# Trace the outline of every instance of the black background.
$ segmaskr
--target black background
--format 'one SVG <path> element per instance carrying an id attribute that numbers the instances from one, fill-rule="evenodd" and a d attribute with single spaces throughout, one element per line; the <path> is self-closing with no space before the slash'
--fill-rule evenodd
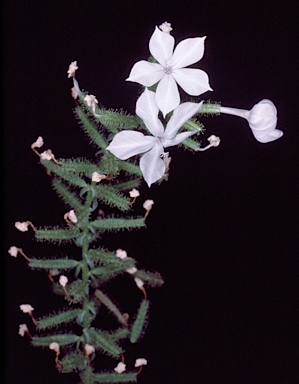
<path id="1" fill-rule="evenodd" d="M 70 95 L 71 81 L 65 74 L 71 61 L 77 60 L 79 68 L 77 75 L 81 88 L 96 96 L 103 105 L 109 108 L 121 108 L 133 114 L 139 90 L 138 84 L 125 81 L 134 62 L 149 57 L 148 41 L 156 26 L 167 20 L 173 25 L 172 34 L 177 42 L 188 37 L 207 36 L 204 57 L 196 66 L 208 72 L 213 91 L 202 95 L 203 99 L 221 101 L 223 106 L 249 109 L 263 98 L 270 98 L 278 108 L 278 127 L 284 131 L 283 139 L 267 144 L 257 143 L 244 119 L 224 115 L 201 119 L 207 128 L 202 143 L 212 134 L 222 137 L 220 146 L 203 153 L 193 154 L 180 148 L 171 148 L 172 158 L 170 180 L 160 186 L 141 186 L 142 195 L 136 206 L 136 214 L 143 213 L 142 201 L 152 197 L 156 203 L 147 221 L 147 230 L 106 238 L 112 249 L 124 248 L 137 259 L 140 267 L 161 272 L 166 281 L 164 288 L 148 291 L 151 302 L 150 322 L 144 339 L 130 350 L 126 361 L 129 369 L 136 357 L 147 357 L 148 363 L 139 379 L 140 384 L 158 383 L 247 384 L 294 384 L 299 382 L 298 317 L 298 85 L 298 12 L 295 1 L 248 1 L 238 3 L 222 1 L 65 1 L 61 2 L 14 1 L 3 2 L 4 101 L 4 244 L 3 251 L 5 287 L 5 384 L 41 383 L 77 383 L 76 378 L 58 375 L 55 369 L 53 351 L 31 348 L 28 339 L 18 336 L 18 324 L 30 321 L 19 309 L 21 303 L 31 303 L 38 318 L 66 303 L 52 296 L 48 280 L 43 273 L 30 271 L 21 257 L 11 258 L 6 251 L 12 245 L 20 247 L 28 254 L 41 257 L 57 254 L 68 254 L 71 249 L 34 242 L 32 233 L 20 233 L 14 227 L 14 221 L 30 220 L 37 226 L 62 224 L 66 208 L 51 189 L 50 182 L 29 146 L 40 135 L 45 139 L 45 148 L 51 148 L 56 157 L 93 157 L 95 150 L 89 146 L 72 113 L 73 101 Z M 118 285 L 110 287 L 120 302 L 133 301 L 135 306 L 141 296 Z"/>

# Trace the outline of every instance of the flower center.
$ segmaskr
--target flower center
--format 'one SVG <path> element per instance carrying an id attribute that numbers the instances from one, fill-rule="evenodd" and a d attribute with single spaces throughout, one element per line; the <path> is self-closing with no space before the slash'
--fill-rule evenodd
<path id="1" fill-rule="evenodd" d="M 171 66 L 167 65 L 164 67 L 164 72 L 169 75 L 170 73 L 171 75 L 172 70 Z"/>

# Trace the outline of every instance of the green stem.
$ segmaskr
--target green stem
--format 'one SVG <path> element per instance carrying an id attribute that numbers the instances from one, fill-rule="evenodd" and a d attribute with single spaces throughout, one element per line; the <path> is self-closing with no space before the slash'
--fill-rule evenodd
<path id="1" fill-rule="evenodd" d="M 84 255 L 87 254 L 89 247 L 89 232 L 88 227 L 85 227 L 84 232 L 83 230 L 84 236 L 82 244 L 82 279 L 85 284 L 87 288 L 85 294 L 83 302 L 83 308 L 85 312 L 85 314 L 83 320 L 83 327 L 84 329 L 89 327 L 90 323 L 89 314 L 89 288 L 88 283 L 89 273 L 89 269 L 87 261 Z M 85 208 L 88 209 L 91 207 L 92 201 L 92 192 L 90 189 L 87 194 L 85 204 Z"/>

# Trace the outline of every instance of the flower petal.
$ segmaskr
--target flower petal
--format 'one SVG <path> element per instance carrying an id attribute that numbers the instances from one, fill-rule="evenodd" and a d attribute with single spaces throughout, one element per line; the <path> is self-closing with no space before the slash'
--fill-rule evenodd
<path id="1" fill-rule="evenodd" d="M 137 154 L 143 153 L 150 150 L 156 142 L 155 138 L 151 136 L 144 136 L 141 132 L 131 131 L 122 131 L 116 134 L 112 141 L 106 149 L 120 159 L 125 160 Z"/>
<path id="2" fill-rule="evenodd" d="M 174 146 L 179 144 L 185 140 L 189 137 L 198 132 L 199 131 L 195 130 L 193 131 L 188 131 L 180 133 L 177 135 L 172 139 L 162 139 L 162 143 L 165 149 L 166 148 L 170 146 Z"/>
<path id="3" fill-rule="evenodd" d="M 277 129 L 275 129 L 270 132 L 264 133 L 263 131 L 259 131 L 255 130 L 252 129 L 252 132 L 256 140 L 262 143 L 266 143 L 274 141 L 278 139 L 283 136 L 283 132 L 281 130 Z"/>
<path id="4" fill-rule="evenodd" d="M 182 41 L 177 45 L 174 52 L 171 60 L 169 64 L 171 65 L 173 69 L 178 68 L 182 68 L 188 66 L 197 62 L 203 57 L 204 51 L 204 41 L 206 37 L 198 37 L 196 38 L 189 38 Z"/>
<path id="5" fill-rule="evenodd" d="M 188 120 L 199 111 L 202 105 L 203 101 L 199 103 L 196 103 L 188 102 L 180 104 L 174 111 L 172 116 L 167 124 L 164 135 L 163 134 L 163 139 L 167 139 L 170 140 L 174 138 L 178 131 L 186 122 Z"/>
<path id="6" fill-rule="evenodd" d="M 148 152 L 143 155 L 140 160 L 140 168 L 143 174 L 144 178 L 147 183 L 149 187 L 155 182 L 161 178 L 165 172 L 165 165 L 164 161 L 159 157 L 164 151 L 163 147 L 161 142 L 156 141 L 156 142 L 152 149 Z"/>
<path id="7" fill-rule="evenodd" d="M 161 122 L 158 118 L 159 109 L 156 104 L 155 97 L 155 93 L 146 89 L 142 94 L 137 101 L 136 106 L 136 113 L 144 122 L 146 126 L 153 136 L 162 136 L 164 132 L 164 128 Z"/>
<path id="8" fill-rule="evenodd" d="M 155 63 L 151 63 L 147 61 L 143 60 L 140 61 L 136 63 L 135 63 L 131 70 L 130 74 L 126 81 L 131 81 L 139 83 L 147 87 L 153 85 L 159 81 L 163 76 L 165 72 L 164 71 L 163 66 L 162 68 L 160 64 Z"/>
<path id="9" fill-rule="evenodd" d="M 157 105 L 162 112 L 165 118 L 166 114 L 175 109 L 179 105 L 180 101 L 180 97 L 176 82 L 171 75 L 165 74 L 159 83 L 156 90 L 156 101 Z"/>
<path id="10" fill-rule="evenodd" d="M 149 49 L 153 57 L 164 67 L 166 66 L 166 65 L 171 59 L 173 53 L 174 43 L 174 37 L 169 34 L 162 32 L 157 26 L 149 42 Z"/>
<path id="11" fill-rule="evenodd" d="M 209 79 L 207 73 L 202 70 L 198 69 L 186 68 L 178 69 L 173 70 L 172 75 L 176 81 L 184 91 L 190 95 L 198 96 L 207 91 L 212 90 L 209 84 Z"/>

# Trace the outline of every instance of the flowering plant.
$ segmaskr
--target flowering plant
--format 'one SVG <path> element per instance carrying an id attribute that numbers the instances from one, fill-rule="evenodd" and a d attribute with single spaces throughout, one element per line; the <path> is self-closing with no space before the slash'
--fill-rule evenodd
<path id="1" fill-rule="evenodd" d="M 148 361 L 143 357 L 138 357 L 133 367 L 127 370 L 126 355 L 122 342 L 126 339 L 135 344 L 144 335 L 148 317 L 149 304 L 147 288 L 163 286 L 163 279 L 159 273 L 141 269 L 137 261 L 122 248 L 110 250 L 103 245 L 104 233 L 145 228 L 147 218 L 155 203 L 150 198 L 143 202 L 144 215 L 135 217 L 121 216 L 126 212 L 134 212 L 135 201 L 142 195 L 141 187 L 144 178 L 148 186 L 168 180 L 171 158 L 165 149 L 179 144 L 197 153 L 220 145 L 220 139 L 212 134 L 207 139 L 208 145 L 202 148 L 197 137 L 203 133 L 203 125 L 196 119 L 202 115 L 233 114 L 247 119 L 255 138 L 262 143 L 270 142 L 282 136 L 282 132 L 276 128 L 277 120 L 276 108 L 270 100 L 263 100 L 248 111 L 233 108 L 223 107 L 218 103 L 205 102 L 201 100 L 180 103 L 179 85 L 188 95 L 197 96 L 211 90 L 207 73 L 198 68 L 185 68 L 203 58 L 205 37 L 185 39 L 174 48 L 171 25 L 166 22 L 156 28 L 150 40 L 149 49 L 152 56 L 149 61 L 140 61 L 134 65 L 127 80 L 140 83 L 143 87 L 136 104 L 136 115 L 132 116 L 121 111 L 109 110 L 100 105 L 96 97 L 81 91 L 75 74 L 79 68 L 76 60 L 70 64 L 67 74 L 73 81 L 72 96 L 77 104 L 74 111 L 83 129 L 97 149 L 95 162 L 85 159 L 56 159 L 51 149 L 39 153 L 44 138 L 40 137 L 30 146 L 51 177 L 53 188 L 69 208 L 64 214 L 65 225 L 61 227 L 47 228 L 35 226 L 31 221 L 15 222 L 15 228 L 22 232 L 33 230 L 37 240 L 62 244 L 69 241 L 81 250 L 80 257 L 64 257 L 40 258 L 30 257 L 20 248 L 14 245 L 8 251 L 12 257 L 23 256 L 30 268 L 46 272 L 55 293 L 65 299 L 67 306 L 58 312 L 42 317 L 35 317 L 33 307 L 29 304 L 21 304 L 20 309 L 33 323 L 34 330 L 29 330 L 28 324 L 19 324 L 19 335 L 29 337 L 33 346 L 50 348 L 55 354 L 55 364 L 60 373 L 78 372 L 82 384 L 137 382 L 137 377 Z M 121 275 L 132 280 L 142 294 L 138 309 L 132 312 L 128 306 L 124 313 L 106 291 L 107 284 Z M 107 309 L 115 325 L 114 329 L 103 329 L 99 313 L 103 308 Z M 96 356 L 106 354 L 117 361 L 107 370 L 97 365 Z M 140 155 L 139 166 L 135 162 L 135 157 Z M 60 331 L 51 331 L 57 327 Z"/>

